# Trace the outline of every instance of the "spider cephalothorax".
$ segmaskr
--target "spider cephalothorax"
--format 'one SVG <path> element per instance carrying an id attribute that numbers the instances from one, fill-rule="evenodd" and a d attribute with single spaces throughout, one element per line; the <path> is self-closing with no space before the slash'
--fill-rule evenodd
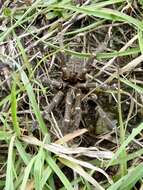
<path id="1" fill-rule="evenodd" d="M 85 67 L 86 65 L 78 59 L 71 59 L 70 62 L 69 61 L 67 65 L 62 68 L 62 80 L 68 82 L 72 84 L 75 84 L 79 82 L 85 82 L 86 80 L 87 68 Z"/>
<path id="2" fill-rule="evenodd" d="M 98 86 L 96 82 L 88 81 L 87 76 L 88 71 L 89 73 L 90 64 L 93 60 L 93 58 L 86 61 L 79 59 L 71 58 L 69 61 L 63 64 L 61 70 L 62 70 L 61 75 L 60 81 L 58 80 L 54 80 L 48 79 L 46 80 L 49 85 L 57 89 L 58 91 L 51 102 L 48 106 L 45 113 L 49 113 L 53 111 L 61 102 L 65 100 L 65 109 L 63 118 L 63 122 L 62 126 L 66 128 L 70 126 L 75 127 L 73 128 L 78 128 L 81 120 L 82 113 L 81 104 L 84 104 L 84 101 L 82 101 L 83 96 L 85 95 L 84 92 L 86 92 Z"/>

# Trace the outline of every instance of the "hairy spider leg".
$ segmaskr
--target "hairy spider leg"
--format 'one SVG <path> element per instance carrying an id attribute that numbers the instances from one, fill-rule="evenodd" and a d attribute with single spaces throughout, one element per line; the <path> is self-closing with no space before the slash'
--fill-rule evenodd
<path id="1" fill-rule="evenodd" d="M 69 127 L 70 122 L 71 118 L 71 112 L 73 100 L 72 91 L 73 90 L 69 89 L 66 96 L 66 98 L 65 111 L 64 116 L 63 127 L 67 127 L 65 128 Z"/>
<path id="2" fill-rule="evenodd" d="M 114 85 L 100 84 L 96 82 L 87 82 L 85 83 L 79 83 L 75 86 L 78 88 L 97 88 L 103 90 L 115 90 L 116 88 L 117 87 L 113 84 Z"/>
<path id="3" fill-rule="evenodd" d="M 78 88 L 96 88 L 97 87 L 97 83 L 95 82 L 91 83 L 85 82 L 87 83 L 79 83 L 75 86 Z"/>
<path id="4" fill-rule="evenodd" d="M 48 106 L 46 110 L 47 114 L 48 113 L 52 112 L 55 107 L 58 106 L 62 99 L 64 95 L 65 94 L 61 91 L 58 91 L 58 92 L 55 96 L 51 102 Z"/>
<path id="5" fill-rule="evenodd" d="M 49 85 L 53 86 L 59 89 L 63 87 L 63 82 L 60 82 L 56 80 L 52 80 L 48 78 L 44 79 L 44 82 Z"/>
<path id="6" fill-rule="evenodd" d="M 76 129 L 79 127 L 81 119 L 81 91 L 79 88 L 76 94 L 76 95 L 75 99 L 76 97 L 75 104 L 74 117 L 73 122 L 74 120 L 74 124 L 73 124 Z"/>

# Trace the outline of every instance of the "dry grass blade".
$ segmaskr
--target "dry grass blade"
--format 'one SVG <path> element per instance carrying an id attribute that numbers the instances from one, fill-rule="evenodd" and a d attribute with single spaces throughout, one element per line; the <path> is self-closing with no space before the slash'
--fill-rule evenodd
<path id="1" fill-rule="evenodd" d="M 30 180 L 27 182 L 26 189 L 27 190 L 34 190 L 34 180 Z"/>
<path id="2" fill-rule="evenodd" d="M 58 139 L 60 140 L 55 141 L 55 144 L 62 144 L 66 143 L 71 140 L 87 132 L 89 130 L 85 129 L 81 129 L 77 130 L 72 133 L 70 133 L 66 135 L 62 138 Z"/>
<path id="3" fill-rule="evenodd" d="M 71 148 L 59 145 L 52 143 L 51 145 L 55 148 L 57 148 L 57 150 L 60 150 L 59 153 L 68 154 L 73 154 L 84 155 L 88 157 L 96 158 L 105 159 L 103 158 L 107 159 L 111 159 L 114 155 L 114 153 L 110 151 L 98 151 L 96 147 L 87 147 L 89 148 L 81 147 Z"/>
<path id="4" fill-rule="evenodd" d="M 93 165 L 87 162 L 75 159 L 75 158 L 62 154 L 58 157 L 63 158 L 69 161 L 77 164 L 83 167 L 90 169 L 94 171 L 97 171 L 103 174 L 108 180 L 111 185 L 113 182 L 112 180 L 106 172 L 100 168 Z"/>
<path id="5" fill-rule="evenodd" d="M 120 69 L 120 74 L 125 74 L 123 73 L 129 72 L 135 69 L 135 67 L 137 67 L 143 60 L 143 55 L 142 55 L 138 56 L 138 57 L 134 59 L 126 65 Z M 118 72 L 117 71 L 115 72 L 104 82 L 109 83 L 115 78 L 117 78 Z"/>
<path id="6" fill-rule="evenodd" d="M 27 144 L 31 144 L 45 148 L 45 149 L 58 155 L 61 154 L 68 154 L 68 155 L 72 154 L 76 154 L 85 155 L 90 157 L 101 158 L 110 159 L 115 155 L 110 151 L 96 151 L 98 150 L 94 147 L 84 148 L 85 147 L 70 148 L 57 144 L 52 143 L 50 144 L 45 144 L 41 141 L 34 137 L 27 136 L 23 136 L 22 139 L 23 141 L 29 143 Z"/>
<path id="7" fill-rule="evenodd" d="M 74 162 L 70 163 L 72 162 L 69 162 L 69 160 L 63 159 L 58 159 L 65 165 L 66 165 L 71 168 L 77 173 L 93 185 L 96 190 L 105 190 L 99 183 L 86 172 L 85 173 L 84 169 L 75 163 Z"/>
<path id="8" fill-rule="evenodd" d="M 114 153 L 110 151 L 97 151 L 99 150 L 95 151 L 89 148 L 88 148 L 85 150 L 86 151 L 79 154 L 82 155 L 93 158 L 104 159 L 112 159 L 112 158 L 114 155 Z"/>
<path id="9" fill-rule="evenodd" d="M 102 67 L 100 71 L 95 75 L 98 76 L 103 72 L 104 72 L 104 70 L 108 67 L 109 67 L 113 64 L 115 60 L 118 56 L 114 56 L 111 60 L 107 62 L 105 66 Z M 122 47 L 119 51 L 120 52 L 124 51 L 134 43 L 132 42 L 134 42 L 138 39 L 138 35 L 135 35 L 134 37 L 125 44 L 126 45 Z"/>
<path id="10" fill-rule="evenodd" d="M 137 67 L 143 60 L 143 55 L 142 55 L 138 56 L 138 57 L 134 59 L 125 66 L 121 68 L 120 73 L 121 74 L 134 70 L 136 66 Z"/>

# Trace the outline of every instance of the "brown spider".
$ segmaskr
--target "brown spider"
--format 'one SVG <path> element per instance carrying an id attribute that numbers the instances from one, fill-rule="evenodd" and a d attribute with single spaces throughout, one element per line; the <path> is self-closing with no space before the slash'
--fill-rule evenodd
<path id="1" fill-rule="evenodd" d="M 93 58 L 89 59 L 88 61 L 84 63 L 83 60 L 75 58 L 70 58 L 70 62 L 69 60 L 66 65 L 63 64 L 62 67 L 61 82 L 57 80 L 46 79 L 46 83 L 51 86 L 56 88 L 58 91 L 51 102 L 48 106 L 45 113 L 49 113 L 53 111 L 61 102 L 64 98 L 65 96 L 65 106 L 64 117 L 62 126 L 65 128 L 71 126 L 75 128 L 78 128 L 80 123 L 82 114 L 81 105 L 82 100 L 84 93 L 89 91 L 89 89 L 93 89 L 97 87 L 97 83 L 95 82 L 89 82 L 87 78 L 87 75 L 91 68 L 91 63 L 93 62 Z M 104 89 L 106 88 L 107 90 L 107 85 L 100 87 Z M 45 83 L 45 78 L 44 81 Z"/>

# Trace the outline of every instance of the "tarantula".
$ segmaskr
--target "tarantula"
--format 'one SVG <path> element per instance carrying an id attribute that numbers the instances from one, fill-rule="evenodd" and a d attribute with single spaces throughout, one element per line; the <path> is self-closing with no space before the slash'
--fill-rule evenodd
<path id="1" fill-rule="evenodd" d="M 88 79 L 87 75 L 90 71 L 91 67 L 91 63 L 92 63 L 94 58 L 92 58 L 88 60 L 84 63 L 81 59 L 74 58 L 70 58 L 68 62 L 63 64 L 61 70 L 62 70 L 61 75 L 61 81 L 56 80 L 46 79 L 46 83 L 47 83 L 58 90 L 57 94 L 54 97 L 49 105 L 47 106 L 46 113 L 49 113 L 53 111 L 61 102 L 65 97 L 65 106 L 64 117 L 62 126 L 67 128 L 67 127 L 71 126 L 75 128 L 78 128 L 80 124 L 82 114 L 81 103 L 85 103 L 82 100 L 84 93 L 89 91 L 89 89 L 93 89 L 97 87 L 97 85 L 100 86 L 95 82 L 89 82 Z M 107 90 L 108 85 L 103 85 L 100 87 L 104 89 L 106 88 Z"/>

